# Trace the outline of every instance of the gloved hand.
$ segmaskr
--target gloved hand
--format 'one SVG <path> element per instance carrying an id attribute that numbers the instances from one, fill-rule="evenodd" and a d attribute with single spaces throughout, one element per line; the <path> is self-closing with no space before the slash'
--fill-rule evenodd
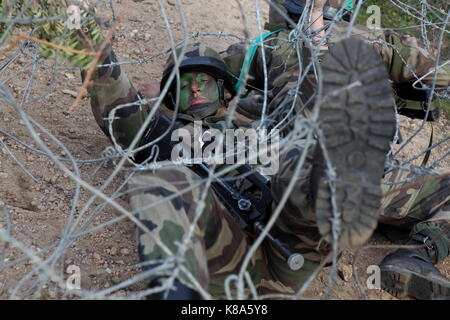
<path id="1" fill-rule="evenodd" d="M 237 105 L 236 110 L 239 113 L 250 119 L 255 120 L 260 119 L 261 117 L 264 99 L 264 97 L 260 95 L 253 95 L 253 96 L 246 98 L 240 100 Z"/>

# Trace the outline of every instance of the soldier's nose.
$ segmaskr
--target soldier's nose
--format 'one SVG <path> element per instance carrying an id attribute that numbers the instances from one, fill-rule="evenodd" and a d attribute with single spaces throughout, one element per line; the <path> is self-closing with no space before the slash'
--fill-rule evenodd
<path id="1" fill-rule="evenodd" d="M 198 84 L 194 82 L 193 84 L 192 82 L 191 88 L 191 92 L 194 94 L 201 92 L 200 91 Z"/>

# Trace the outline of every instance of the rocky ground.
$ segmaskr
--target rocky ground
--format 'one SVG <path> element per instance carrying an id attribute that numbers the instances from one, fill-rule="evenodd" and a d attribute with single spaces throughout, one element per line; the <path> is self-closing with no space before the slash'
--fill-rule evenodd
<path id="1" fill-rule="evenodd" d="M 66 227 L 72 227 L 81 232 L 116 218 L 118 211 L 108 206 L 102 210 L 96 210 L 104 201 L 92 197 L 92 193 L 82 187 L 73 209 L 74 200 L 77 195 L 75 182 L 46 156 L 33 151 L 0 133 L 0 207 L 6 207 L 10 220 L 5 218 L 5 210 L 0 217 L 0 223 L 10 227 L 10 234 L 30 252 L 49 248 L 37 256 L 44 259 L 50 257 L 56 250 L 50 246 L 59 241 L 68 232 Z M 88 99 L 84 99 L 76 110 L 68 111 L 81 84 L 78 71 L 66 70 L 55 70 L 41 65 L 34 73 L 30 97 L 23 107 L 25 112 L 42 125 L 67 148 L 75 159 L 88 159 L 99 158 L 109 142 L 97 126 L 91 113 Z M 142 271 L 134 266 L 138 261 L 133 222 L 123 219 L 115 223 L 78 237 L 74 243 L 64 250 L 64 270 L 70 265 L 80 266 L 82 276 L 81 287 L 86 290 L 101 291 L 128 279 Z M 155 55 L 169 47 L 168 37 L 157 1 L 140 1 L 122 0 L 115 3 L 115 13 L 123 19 L 117 31 L 114 46 L 119 60 L 133 62 L 122 67 L 138 87 L 148 81 L 159 81 L 166 56 L 157 57 L 144 64 L 136 63 L 142 58 Z M 196 32 L 224 32 L 244 36 L 244 20 L 236 2 L 213 0 L 203 1 L 183 0 L 185 17 L 189 27 L 189 34 Z M 339 276 L 332 291 L 331 299 L 362 299 L 354 279 L 354 267 L 364 288 L 368 275 L 366 271 L 368 266 L 378 264 L 391 249 L 365 248 L 358 253 L 346 250 L 339 264 Z M 17 297 L 34 292 L 33 286 L 39 278 L 35 275 L 28 277 L 29 272 L 37 265 L 28 259 L 0 272 L 0 298 Z M 15 98 L 20 102 L 31 78 L 32 69 L 30 51 L 26 51 L 2 75 L 2 83 L 6 84 Z M 0 104 L 0 129 L 37 148 L 37 145 L 19 115 L 9 106 Z M 101 188 L 114 169 L 114 163 L 109 162 L 78 163 L 81 178 L 95 188 Z M 174 40 L 183 39 L 183 31 L 175 0 L 164 0 L 168 20 L 172 27 Z M 428 146 L 431 124 L 426 124 L 424 128 L 402 154 L 405 160 Z M 327 267 L 313 283 L 305 296 L 316 300 L 323 296 L 328 285 Z M 242 4 L 246 17 L 247 28 L 251 36 L 258 34 L 258 25 L 255 18 L 254 1 L 246 1 Z M 23 256 L 23 252 L 13 244 L 0 243 L 1 258 L 6 265 Z M 41 287 L 40 293 L 28 297 L 46 299 L 62 298 L 63 294 L 51 281 Z M 208 36 L 200 39 L 209 45 L 221 49 L 237 40 L 231 37 Z M 56 156 L 65 158 L 68 154 L 46 133 L 40 130 L 39 135 Z M 400 122 L 405 138 L 418 128 L 422 122 L 401 117 Z M 448 135 L 449 120 L 442 117 L 435 125 L 435 141 Z M 144 288 L 141 282 L 110 293 L 116 297 L 125 297 Z M 113 195 L 123 181 L 124 174 L 120 172 L 103 191 L 107 195 Z M 394 299 L 389 294 L 378 290 L 367 290 L 369 299 Z M 430 161 L 437 159 L 449 150 L 448 142 L 432 153 Z M 369 244 L 390 244 L 382 235 L 374 235 Z M 450 258 L 438 266 L 446 275 L 450 277 Z M 127 208 L 127 197 L 119 194 L 115 200 L 121 205 Z M 450 158 L 442 162 L 440 170 L 449 172 Z M 267 17 L 267 6 L 261 3 L 261 17 Z M 9 56 L 0 56 L 0 66 L 7 60 Z M 68 168 L 72 169 L 70 163 L 65 162 Z"/>

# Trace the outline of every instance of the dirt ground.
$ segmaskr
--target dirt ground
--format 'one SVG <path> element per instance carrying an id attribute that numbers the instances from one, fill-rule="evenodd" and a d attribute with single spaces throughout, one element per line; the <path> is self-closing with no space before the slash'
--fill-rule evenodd
<path id="1" fill-rule="evenodd" d="M 96 210 L 104 202 L 97 198 L 91 199 L 92 194 L 83 187 L 78 196 L 75 182 L 46 156 L 35 152 L 0 133 L 0 168 L 0 207 L 4 206 L 9 212 L 12 236 L 31 251 L 49 248 L 38 256 L 43 259 L 49 258 L 55 249 L 50 247 L 59 241 L 67 231 L 66 227 L 74 227 L 72 219 L 79 222 L 75 228 L 81 232 L 116 218 L 117 210 L 107 206 L 105 210 Z M 94 121 L 88 99 L 84 99 L 76 110 L 68 111 L 74 100 L 73 91 L 77 92 L 81 84 L 78 70 L 55 70 L 41 65 L 36 71 L 32 84 L 30 97 L 23 107 L 26 113 L 43 126 L 64 145 L 75 159 L 90 159 L 99 158 L 109 142 Z M 65 250 L 63 271 L 70 265 L 80 266 L 82 278 L 81 287 L 86 290 L 101 291 L 128 279 L 142 271 L 134 266 L 139 263 L 133 222 L 123 219 L 108 226 L 81 236 Z M 148 81 L 159 81 L 166 55 L 157 57 L 144 64 L 136 63 L 142 58 L 156 55 L 170 45 L 158 3 L 154 1 L 139 1 L 124 0 L 115 2 L 115 13 L 124 18 L 116 33 L 114 48 L 119 60 L 134 62 L 123 67 L 137 87 Z M 182 0 L 190 34 L 197 32 L 223 32 L 244 36 L 243 18 L 236 2 L 215 0 Z M 384 256 L 393 250 L 388 248 L 379 249 L 365 248 L 357 256 L 355 251 L 345 251 L 339 264 L 340 277 L 336 280 L 331 299 L 362 299 L 355 283 L 352 265 L 358 273 L 360 281 L 366 289 L 367 266 L 379 264 Z M 45 299 L 68 298 L 49 281 L 34 295 L 37 276 L 28 277 L 29 272 L 35 267 L 35 263 L 27 259 L 0 272 L 0 299 L 25 295 L 29 298 Z M 26 51 L 2 75 L 1 81 L 6 84 L 16 100 L 20 102 L 27 87 L 32 70 L 30 51 Z M 37 148 L 21 117 L 9 106 L 0 104 L 0 129 Z M 112 162 L 78 163 L 81 178 L 95 188 L 101 188 L 115 167 Z M 164 0 L 166 12 L 175 40 L 183 39 L 183 31 L 175 0 Z M 424 128 L 402 154 L 405 160 L 428 146 L 431 125 L 427 123 Z M 328 284 L 327 273 L 330 269 L 325 267 L 304 296 L 315 300 L 323 297 Z M 256 36 L 258 32 L 253 1 L 244 1 L 243 6 L 250 36 Z M 198 38 L 210 46 L 223 50 L 237 39 L 230 37 L 209 36 Z M 12 245 L 7 246 L 0 243 L 3 261 L 6 265 L 23 256 L 23 252 Z M 407 137 L 420 126 L 422 122 L 401 116 L 400 122 L 403 136 Z M 443 117 L 434 125 L 435 141 L 448 135 L 449 121 Z M 57 157 L 64 157 L 68 155 L 43 131 L 38 134 Z M 111 293 L 116 297 L 125 297 L 145 287 L 139 282 Z M 103 191 L 107 195 L 113 195 L 123 181 L 124 174 L 120 172 Z M 394 299 L 391 295 L 380 290 L 367 290 L 368 299 Z M 432 152 L 430 162 L 444 155 L 450 149 L 447 142 Z M 375 234 L 370 241 L 370 245 L 391 244 L 383 236 Z M 438 266 L 450 278 L 450 258 Z M 118 193 L 115 201 L 127 208 L 127 197 Z M 448 173 L 450 166 L 448 156 L 438 169 Z M 267 17 L 268 7 L 261 2 L 261 17 Z M 0 57 L 0 65 L 7 61 L 7 57 Z M 88 212 L 81 210 L 90 201 Z M 64 162 L 67 167 L 74 170 L 69 162 Z M 77 194 L 76 207 L 71 207 Z M 29 101 L 42 95 L 41 100 Z M 25 173 L 22 166 L 31 174 Z M 7 224 L 4 218 L 0 223 Z"/>

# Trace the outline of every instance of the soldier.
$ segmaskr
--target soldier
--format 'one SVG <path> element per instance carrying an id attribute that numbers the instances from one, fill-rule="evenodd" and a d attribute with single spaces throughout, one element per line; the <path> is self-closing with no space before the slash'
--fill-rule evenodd
<path id="1" fill-rule="evenodd" d="M 358 40 L 349 39 L 338 42 L 321 59 L 322 81 L 310 71 L 298 89 L 299 70 L 305 67 L 312 53 L 319 50 L 300 41 L 289 41 L 289 31 L 280 30 L 264 39 L 268 92 L 264 91 L 264 62 L 262 51 L 258 50 L 249 65 L 245 65 L 246 55 L 242 45 L 231 46 L 222 56 L 200 44 L 188 48 L 179 65 L 180 82 L 169 78 L 176 65 L 172 56 L 167 62 L 161 84 L 161 92 L 169 88 L 164 98 L 165 112 L 173 116 L 178 127 L 190 128 L 195 120 L 201 120 L 204 126 L 224 129 L 252 125 L 248 120 L 261 118 L 261 99 L 255 97 L 241 100 L 235 115 L 228 103 L 241 91 L 241 70 L 249 72 L 247 87 L 268 95 L 267 119 L 289 122 L 284 134 L 292 143 L 280 154 L 280 170 L 270 181 L 273 198 L 272 210 L 267 210 L 267 220 L 280 204 L 282 209 L 271 231 L 271 235 L 281 240 L 293 251 L 301 254 L 306 259 L 301 269 L 291 270 L 284 258 L 271 242 L 264 241 L 249 260 L 247 270 L 259 294 L 281 293 L 293 294 L 323 262 L 329 260 L 332 247 L 337 244 L 341 249 L 365 244 L 379 221 L 412 229 L 408 243 L 421 245 L 419 249 L 400 250 L 387 257 L 381 265 L 384 286 L 395 295 L 429 299 L 450 297 L 450 284 L 433 265 L 448 256 L 450 246 L 449 177 L 428 179 L 421 184 L 381 186 L 381 178 L 388 182 L 400 182 L 412 176 L 412 172 L 399 169 L 390 172 L 383 177 L 385 160 L 395 127 L 395 118 L 389 78 L 396 82 L 414 81 L 414 76 L 424 76 L 423 83 L 431 84 L 433 76 L 425 76 L 434 66 L 434 60 L 417 47 L 409 46 L 408 67 L 395 50 L 388 46 L 377 44 L 373 48 Z M 212 189 L 204 189 L 203 177 L 184 166 L 174 164 L 163 169 L 135 174 L 129 182 L 131 210 L 148 229 L 139 231 L 139 250 L 142 262 L 157 261 L 167 257 L 174 264 L 159 275 L 149 280 L 149 286 L 154 288 L 168 280 L 176 265 L 181 267 L 172 290 L 155 294 L 153 298 L 194 299 L 208 291 L 219 298 L 224 296 L 224 281 L 229 275 L 237 274 L 254 239 L 246 233 L 230 215 L 228 207 Z M 97 122 L 108 137 L 127 149 L 153 108 L 142 103 L 142 97 L 118 65 L 99 67 L 92 76 L 94 85 L 90 87 L 91 105 Z M 305 144 L 305 138 L 291 133 L 306 125 L 315 112 L 313 101 L 321 98 L 319 117 L 323 134 L 323 143 Z M 438 71 L 438 86 L 449 87 L 450 73 L 448 69 Z M 109 46 L 103 53 L 102 64 L 118 62 Z M 326 170 L 326 157 L 330 160 L 336 175 L 330 183 Z M 139 141 L 140 146 L 146 145 L 151 134 L 151 126 Z M 314 8 L 319 15 L 325 1 L 317 1 Z M 337 241 L 333 230 L 337 223 L 341 227 Z M 317 83 L 323 83 L 321 96 L 317 95 Z M 399 46 L 407 45 L 399 38 L 395 38 Z M 336 199 L 331 195 L 330 186 L 335 188 Z M 293 178 L 295 182 L 289 194 L 289 183 Z M 142 160 L 145 153 L 145 149 L 136 156 Z M 299 57 L 295 48 L 297 44 L 301 47 Z M 332 225 L 336 210 L 340 214 Z M 303 150 L 307 154 L 302 166 Z"/>

